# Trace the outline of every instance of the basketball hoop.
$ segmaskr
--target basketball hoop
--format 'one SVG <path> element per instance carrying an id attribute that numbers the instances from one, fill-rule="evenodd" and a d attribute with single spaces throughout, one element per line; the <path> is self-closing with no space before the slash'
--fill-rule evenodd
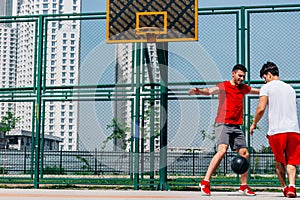
<path id="1" fill-rule="evenodd" d="M 161 30 L 161 28 L 155 27 L 143 27 L 135 29 L 136 36 L 137 35 L 146 35 L 147 41 L 149 43 L 155 43 L 156 41 L 156 39 L 157 35 L 166 34 L 166 31 L 165 30 Z"/>

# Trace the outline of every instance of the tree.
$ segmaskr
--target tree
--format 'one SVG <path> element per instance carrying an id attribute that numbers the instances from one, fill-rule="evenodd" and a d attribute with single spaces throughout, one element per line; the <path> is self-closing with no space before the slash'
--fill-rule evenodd
<path id="1" fill-rule="evenodd" d="M 4 143 L 5 155 L 3 157 L 3 166 L 2 171 L 4 175 L 5 173 L 5 169 L 6 151 L 8 143 L 6 135 L 8 132 L 15 128 L 17 123 L 20 119 L 19 117 L 15 117 L 12 112 L 6 112 L 6 116 L 3 116 L 0 123 L 0 133 L 3 134 Z"/>
<path id="2" fill-rule="evenodd" d="M 111 140 L 116 139 L 119 143 L 120 141 L 121 148 L 124 152 L 125 151 L 128 145 L 128 143 L 130 140 L 130 139 L 128 140 L 126 136 L 127 136 L 127 132 L 131 131 L 130 130 L 130 128 L 126 126 L 126 123 L 119 122 L 118 119 L 114 118 L 112 120 L 112 124 L 107 125 L 106 129 L 113 129 L 111 134 L 103 141 L 103 144 L 102 148 L 104 151 L 104 147 L 105 149 L 107 143 Z"/>
<path id="3" fill-rule="evenodd" d="M 6 133 L 15 128 L 16 124 L 20 121 L 20 118 L 19 117 L 15 117 L 12 112 L 6 112 L 6 116 L 3 116 L 0 123 L 1 127 L 0 125 L 0 131 Z"/>
<path id="4" fill-rule="evenodd" d="M 6 112 L 6 116 L 3 116 L 0 123 L 0 133 L 1 131 L 4 135 L 5 140 L 6 138 L 6 134 L 10 131 L 16 127 L 16 125 L 20 120 L 20 118 L 19 117 L 15 117 L 12 112 Z M 7 146 L 7 140 L 6 142 L 5 147 Z"/>

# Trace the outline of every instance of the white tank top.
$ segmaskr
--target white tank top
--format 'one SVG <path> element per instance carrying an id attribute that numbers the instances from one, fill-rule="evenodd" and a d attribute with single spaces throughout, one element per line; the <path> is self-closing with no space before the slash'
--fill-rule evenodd
<path id="1" fill-rule="evenodd" d="M 262 86 L 260 90 L 260 96 L 268 96 L 268 112 L 269 126 L 268 135 L 272 135 L 285 132 L 295 132 L 299 133 L 299 129 L 297 113 L 296 100 L 296 94 L 294 89 L 289 85 L 279 80 L 274 80 Z"/>

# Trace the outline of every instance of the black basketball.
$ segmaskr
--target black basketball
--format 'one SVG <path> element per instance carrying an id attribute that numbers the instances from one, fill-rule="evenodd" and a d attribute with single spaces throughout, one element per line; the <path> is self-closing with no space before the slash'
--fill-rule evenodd
<path id="1" fill-rule="evenodd" d="M 233 171 L 234 172 L 238 174 L 242 174 L 246 172 L 247 171 L 249 167 L 249 163 L 247 159 L 243 157 L 239 156 L 235 156 L 232 160 L 231 163 L 231 167 Z"/>

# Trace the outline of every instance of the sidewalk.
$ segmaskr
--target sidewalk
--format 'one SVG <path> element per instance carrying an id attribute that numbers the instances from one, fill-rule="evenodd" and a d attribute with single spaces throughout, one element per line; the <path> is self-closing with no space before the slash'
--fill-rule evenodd
<path id="1" fill-rule="evenodd" d="M 150 199 L 154 200 L 158 199 L 175 200 L 194 200 L 198 199 L 221 200 L 242 200 L 249 200 L 247 199 L 256 200 L 273 200 L 286 198 L 281 193 L 277 192 L 257 192 L 257 196 L 251 197 L 242 195 L 237 192 L 212 192 L 212 196 L 202 196 L 200 190 L 199 192 L 181 191 L 138 191 L 128 190 L 124 191 L 116 190 L 61 190 L 33 189 L 0 189 L 0 200 L 33 200 L 37 199 L 50 200 L 69 200 L 73 199 L 84 200 L 94 200 L 92 199 L 107 200 L 113 199 L 116 200 L 145 200 Z"/>

